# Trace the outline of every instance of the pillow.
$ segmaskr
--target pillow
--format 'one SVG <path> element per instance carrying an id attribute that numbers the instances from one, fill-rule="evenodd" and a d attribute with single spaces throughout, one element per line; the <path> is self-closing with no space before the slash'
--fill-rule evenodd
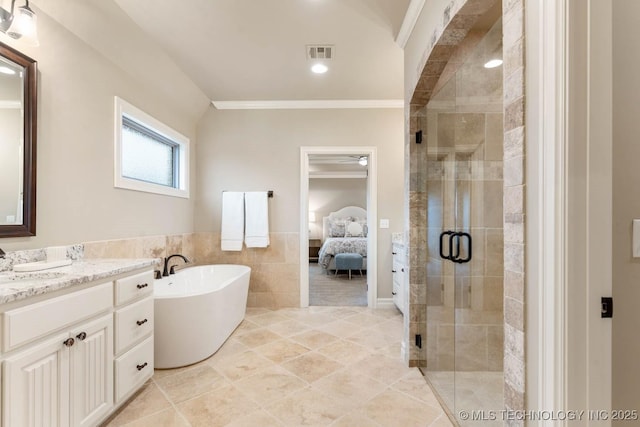
<path id="1" fill-rule="evenodd" d="M 346 231 L 346 222 L 343 220 L 334 220 L 329 222 L 329 237 L 345 237 Z"/>
<path id="2" fill-rule="evenodd" d="M 361 224 L 357 222 L 351 222 L 347 225 L 346 230 L 346 237 L 364 237 L 363 228 Z"/>
<path id="3" fill-rule="evenodd" d="M 368 231 L 368 227 L 366 219 L 359 221 L 358 222 L 362 227 L 363 232 L 362 230 L 363 237 L 367 237 Z"/>

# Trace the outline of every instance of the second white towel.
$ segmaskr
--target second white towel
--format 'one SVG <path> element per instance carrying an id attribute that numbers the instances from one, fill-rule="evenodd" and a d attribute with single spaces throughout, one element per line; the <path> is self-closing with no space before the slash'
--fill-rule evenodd
<path id="1" fill-rule="evenodd" d="M 269 246 L 270 242 L 269 238 L 268 211 L 268 196 L 267 192 L 246 192 L 244 197 L 245 205 L 245 243 L 248 248 L 265 248 Z"/>

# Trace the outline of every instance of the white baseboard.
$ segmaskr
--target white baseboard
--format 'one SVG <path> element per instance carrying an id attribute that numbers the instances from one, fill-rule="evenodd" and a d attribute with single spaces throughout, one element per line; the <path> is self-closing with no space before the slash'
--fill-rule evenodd
<path id="1" fill-rule="evenodd" d="M 378 298 L 376 302 L 376 308 L 381 309 L 385 309 L 394 308 L 396 307 L 394 302 L 392 298 Z"/>

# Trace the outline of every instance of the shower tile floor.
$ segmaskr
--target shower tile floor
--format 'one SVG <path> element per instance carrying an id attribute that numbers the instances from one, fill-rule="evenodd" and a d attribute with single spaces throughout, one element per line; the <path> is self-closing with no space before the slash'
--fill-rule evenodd
<path id="1" fill-rule="evenodd" d="M 460 427 L 473 427 L 477 426 L 490 427 L 503 425 L 502 415 L 503 405 L 503 371 L 481 371 L 459 372 L 447 371 L 427 371 L 425 375 L 447 407 L 455 412 L 464 411 L 468 413 L 474 412 L 478 414 L 495 415 L 495 420 L 486 419 L 478 421 L 469 420 L 459 421 Z"/>
<path id="2" fill-rule="evenodd" d="M 372 310 L 365 307 L 312 307 L 305 309 L 248 309 L 245 319 L 219 351 L 207 360 L 187 367 L 169 370 L 156 370 L 154 376 L 144 387 L 106 426 L 149 427 L 228 426 L 263 427 L 271 426 L 418 427 L 451 427 L 451 423 L 429 386 L 417 368 L 407 368 L 399 357 L 403 318 L 397 310 Z"/>

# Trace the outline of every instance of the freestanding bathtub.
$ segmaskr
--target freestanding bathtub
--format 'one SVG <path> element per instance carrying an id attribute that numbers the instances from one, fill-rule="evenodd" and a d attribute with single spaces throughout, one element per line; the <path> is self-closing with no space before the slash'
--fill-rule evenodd
<path id="1" fill-rule="evenodd" d="M 204 265 L 183 269 L 172 275 L 154 281 L 155 331 L 154 343 L 155 359 L 155 368 L 164 369 L 189 365 L 205 359 L 217 351 L 245 317 L 251 267 L 240 265 Z"/>

